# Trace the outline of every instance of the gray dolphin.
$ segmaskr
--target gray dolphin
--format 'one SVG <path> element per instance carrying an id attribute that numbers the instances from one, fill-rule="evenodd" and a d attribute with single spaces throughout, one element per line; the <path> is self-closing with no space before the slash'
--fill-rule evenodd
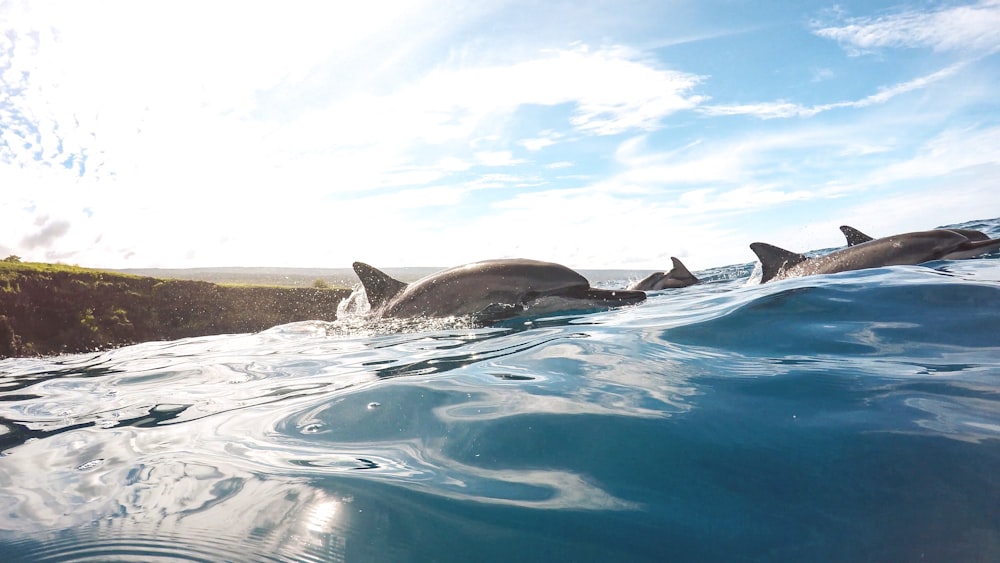
<path id="1" fill-rule="evenodd" d="M 680 260 L 675 257 L 671 257 L 672 265 L 672 269 L 668 272 L 655 272 L 643 279 L 630 286 L 628 290 L 654 291 L 669 288 L 680 288 L 700 283 L 700 280 L 693 275 Z"/>
<path id="2" fill-rule="evenodd" d="M 477 262 L 440 271 L 408 284 L 402 282 L 367 264 L 355 262 L 353 267 L 365 289 L 371 308 L 370 316 L 377 318 L 444 317 L 473 315 L 480 321 L 489 322 L 522 316 L 574 310 L 607 309 L 642 302 L 647 296 L 641 291 L 600 289 L 591 287 L 587 279 L 563 265 L 526 259 L 499 259 Z"/>
<path id="3" fill-rule="evenodd" d="M 1000 239 L 970 240 L 967 236 L 952 230 L 941 229 L 901 234 L 860 243 L 819 257 L 811 258 L 764 243 L 756 242 L 749 245 L 761 261 L 762 269 L 761 283 L 779 279 L 819 274 L 824 274 L 894 265 L 914 265 L 962 252 L 975 252 L 980 254 L 1000 247 Z"/>
<path id="4" fill-rule="evenodd" d="M 845 236 L 848 246 L 852 246 L 874 240 L 874 238 L 850 226 L 843 225 L 839 228 Z M 942 229 L 955 232 L 963 235 L 971 241 L 976 241 L 989 240 L 989 236 L 982 232 L 977 230 L 967 229 Z M 954 260 L 971 258 L 990 251 L 989 249 L 982 250 L 976 249 L 972 249 L 974 250 L 954 252 L 944 256 L 942 259 Z"/>

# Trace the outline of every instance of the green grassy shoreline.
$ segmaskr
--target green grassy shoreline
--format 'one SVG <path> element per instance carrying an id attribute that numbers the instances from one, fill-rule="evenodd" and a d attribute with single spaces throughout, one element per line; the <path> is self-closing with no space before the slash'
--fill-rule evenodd
<path id="1" fill-rule="evenodd" d="M 0 262 L 0 358 L 55 354 L 100 350 L 141 342 L 218 334 L 254 332 L 285 323 L 306 320 L 335 320 L 338 303 L 351 293 L 351 289 L 230 285 L 188 280 L 163 279 L 56 264 L 21 262 Z"/>

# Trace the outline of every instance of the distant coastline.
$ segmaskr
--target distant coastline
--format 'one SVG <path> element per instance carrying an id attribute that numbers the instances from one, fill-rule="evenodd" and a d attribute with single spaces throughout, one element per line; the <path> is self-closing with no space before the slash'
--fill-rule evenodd
<path id="1" fill-rule="evenodd" d="M 351 288 L 359 281 L 352 268 L 296 268 L 274 267 L 207 267 L 174 269 L 154 268 L 119 269 L 110 271 L 117 273 L 166 279 L 195 280 L 221 284 L 241 284 L 292 287 L 313 287 L 316 280 L 321 280 L 331 287 Z M 598 283 L 643 278 L 653 270 L 631 269 L 576 269 L 592 283 Z M 377 264 L 372 264 L 396 279 L 409 283 L 427 275 L 441 270 L 447 267 L 383 267 Z M 663 266 L 669 269 L 669 261 Z"/>
<path id="2" fill-rule="evenodd" d="M 295 287 L 288 283 L 229 285 L 198 280 L 137 275 L 118 271 L 100 270 L 52 264 L 3 261 L 0 265 L 0 358 L 45 355 L 101 350 L 141 342 L 220 334 L 254 332 L 285 323 L 307 320 L 335 321 L 338 303 L 352 291 L 314 276 L 309 281 L 317 287 Z"/>
<path id="3" fill-rule="evenodd" d="M 352 268 L 295 268 L 273 267 L 206 267 L 204 268 L 135 268 L 110 270 L 117 273 L 166 279 L 205 281 L 220 284 L 236 284 L 290 287 L 313 287 L 318 279 L 330 287 L 350 288 L 359 282 Z M 412 281 L 442 268 L 399 268 L 386 270 L 402 281 Z"/>

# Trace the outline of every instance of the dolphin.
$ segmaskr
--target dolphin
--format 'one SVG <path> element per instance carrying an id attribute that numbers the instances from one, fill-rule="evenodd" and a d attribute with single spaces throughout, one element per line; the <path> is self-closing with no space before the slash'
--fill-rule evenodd
<path id="1" fill-rule="evenodd" d="M 848 246 L 852 246 L 874 240 L 874 238 L 850 226 L 843 225 L 839 228 L 845 236 Z M 976 241 L 989 240 L 989 236 L 982 232 L 977 230 L 967 229 L 942 229 L 959 233 L 965 236 L 971 241 Z M 941 259 L 954 260 L 971 258 L 990 251 L 989 249 L 985 250 L 973 249 L 974 250 L 956 252 L 946 255 Z"/>
<path id="2" fill-rule="evenodd" d="M 476 262 L 436 272 L 409 284 L 404 283 L 365 263 L 354 262 L 353 267 L 364 288 L 371 307 L 370 317 L 378 318 L 446 317 L 470 315 L 483 322 L 492 322 L 521 316 L 575 310 L 606 309 L 639 303 L 647 297 L 642 291 L 600 289 L 591 287 L 587 279 L 578 273 L 560 264 L 524 259 L 498 259 Z"/>
<path id="3" fill-rule="evenodd" d="M 693 275 L 679 259 L 675 257 L 671 257 L 673 268 L 668 272 L 655 272 L 630 286 L 628 290 L 654 291 L 669 288 L 680 288 L 700 283 L 700 280 Z"/>
<path id="4" fill-rule="evenodd" d="M 899 234 L 856 244 L 819 257 L 811 258 L 766 243 L 754 242 L 750 246 L 760 260 L 762 267 L 761 284 L 773 280 L 819 274 L 824 274 L 894 265 L 914 265 L 962 252 L 974 252 L 980 254 L 1000 247 L 1000 239 L 971 240 L 960 232 L 944 229 Z"/>

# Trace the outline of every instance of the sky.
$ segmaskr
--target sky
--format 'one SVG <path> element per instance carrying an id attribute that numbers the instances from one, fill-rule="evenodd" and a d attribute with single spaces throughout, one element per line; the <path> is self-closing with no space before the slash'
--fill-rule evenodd
<path id="1" fill-rule="evenodd" d="M 379 267 L 455 265 L 490 258 L 519 257 L 558 262 L 574 268 L 669 269 L 669 256 L 678 256 L 693 270 L 754 261 L 749 243 L 762 240 L 797 252 L 842 245 L 841 223 L 878 237 L 1000 215 L 1000 1 L 737 1 L 733 0 L 569 1 L 412 0 L 359 2 L 65 2 L 0 0 L 0 256 L 101 268 L 252 266 L 342 268 L 359 259 Z"/>

